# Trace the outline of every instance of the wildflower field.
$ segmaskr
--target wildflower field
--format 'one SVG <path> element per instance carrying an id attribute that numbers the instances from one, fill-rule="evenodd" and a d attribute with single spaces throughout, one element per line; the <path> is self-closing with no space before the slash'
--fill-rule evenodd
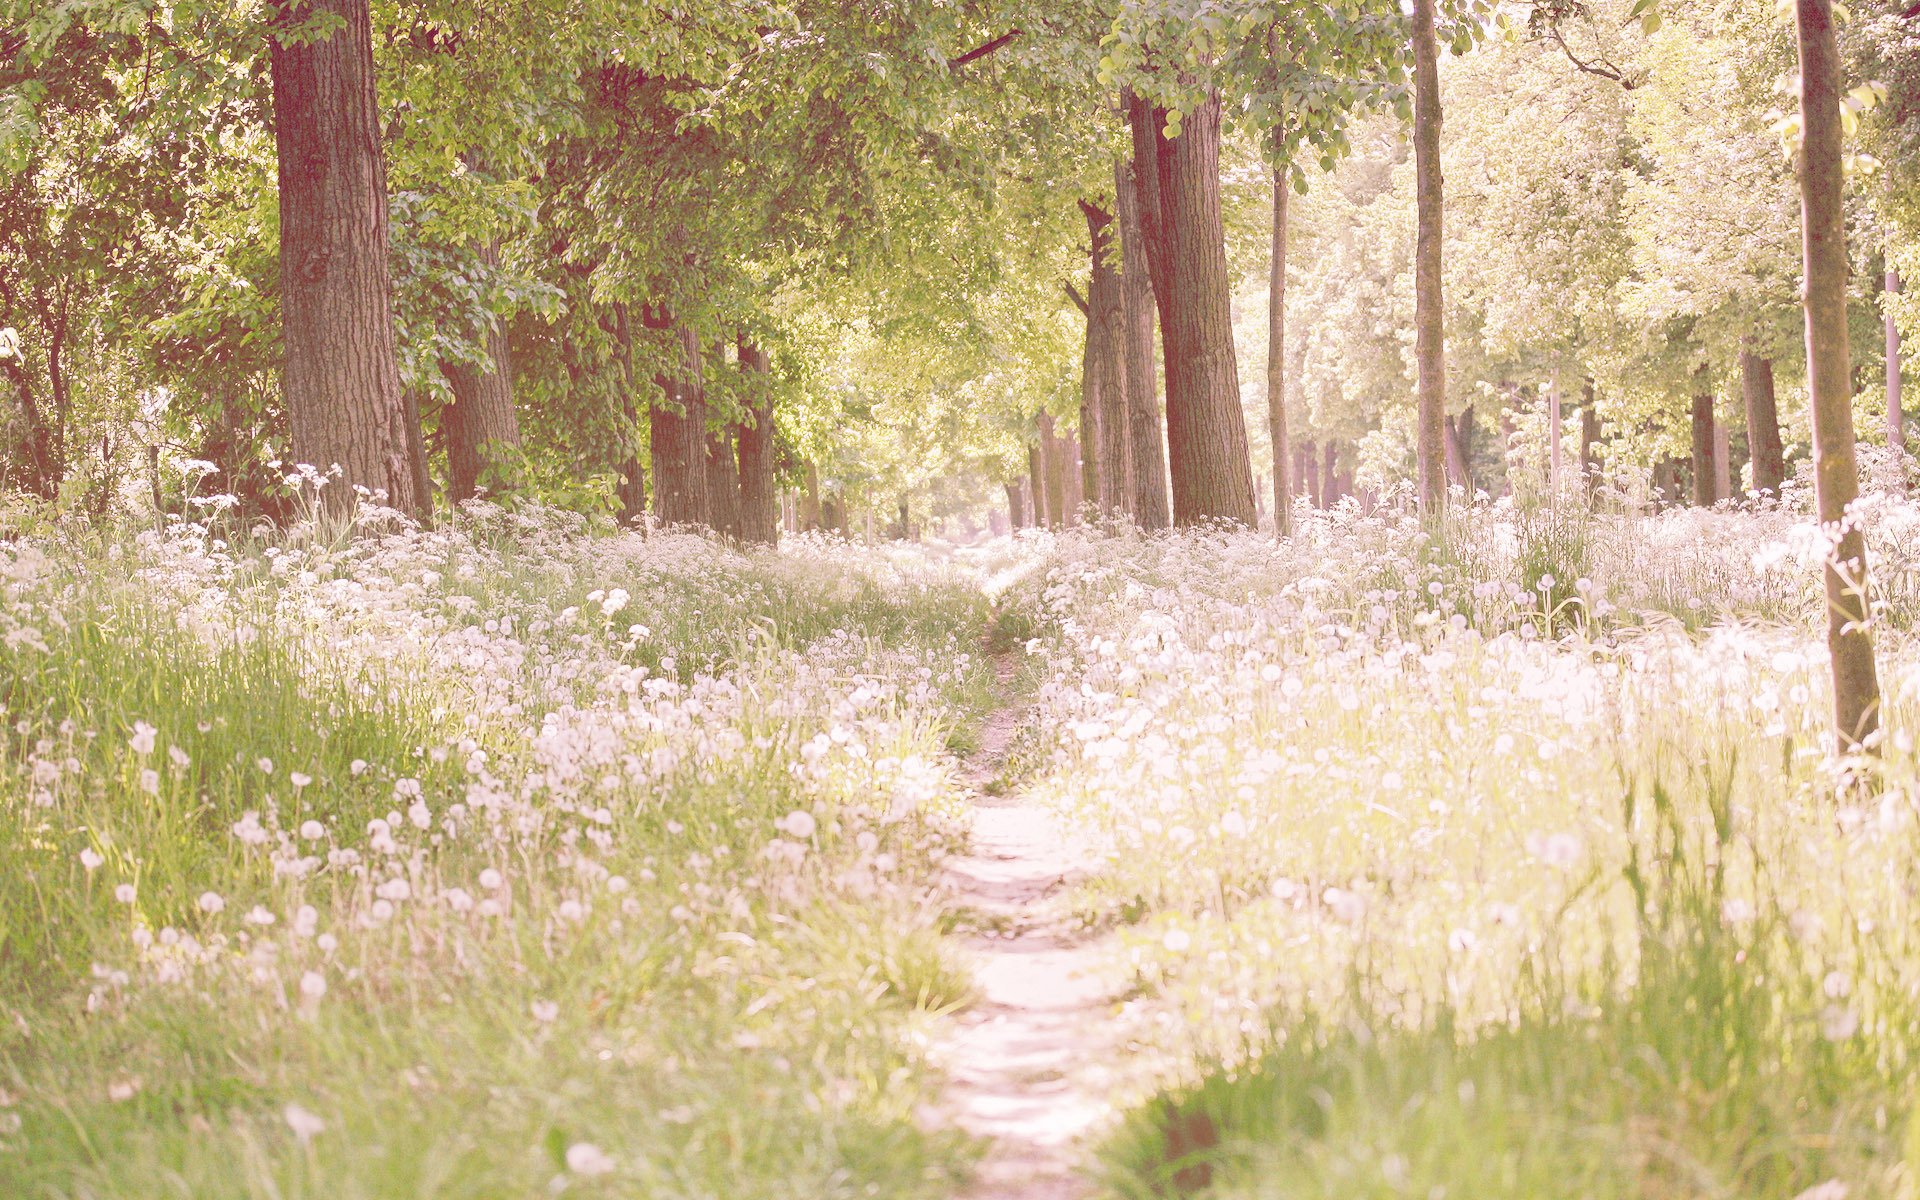
<path id="1" fill-rule="evenodd" d="M 693 535 L 605 534 L 561 514 L 480 508 L 432 532 L 400 522 L 254 538 L 205 523 L 115 538 L 39 534 L 5 546 L 0 685 L 7 735 L 0 806 L 0 1195 L 29 1197 L 956 1196 L 1883 1196 L 1905 1186 L 1920 981 L 1912 724 L 1920 656 L 1910 636 L 1920 507 L 1876 496 L 1869 510 L 1889 734 L 1872 788 L 1845 774 L 1829 745 L 1815 528 L 1789 507 L 1625 517 L 1460 507 L 1439 524 L 1347 508 L 1313 515 L 1289 542 L 1242 533 L 1029 532 L 962 547 L 802 539 L 748 554 Z M 951 879 L 992 796 L 1032 806 L 1081 857 L 1044 906 L 1098 992 L 1062 1031 L 1012 1006 L 992 1019 L 1063 1043 L 1070 1079 L 1011 1068 L 1002 1089 L 1094 1113 L 1056 1155 L 1077 1192 L 965 1191 L 994 1140 L 951 1111 L 952 1031 L 989 1004 L 972 965 L 999 931 Z"/>

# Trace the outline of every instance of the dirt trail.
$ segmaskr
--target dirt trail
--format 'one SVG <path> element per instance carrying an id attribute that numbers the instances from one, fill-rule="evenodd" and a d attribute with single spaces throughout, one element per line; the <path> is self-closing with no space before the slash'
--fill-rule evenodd
<path id="1" fill-rule="evenodd" d="M 962 938 L 970 953 L 978 1000 L 958 1016 L 950 1036 L 936 1051 L 950 1078 L 942 1107 L 945 1118 L 992 1144 L 963 1200 L 1076 1200 L 1091 1193 L 1079 1177 L 1079 1138 L 1110 1110 L 1107 1064 L 1112 1061 L 1111 987 L 1096 974 L 1102 954 L 1058 908 L 1066 886 L 1083 866 L 1080 856 L 1047 812 L 1021 798 L 988 796 L 986 787 L 999 773 L 1022 712 L 1009 706 L 988 719 L 980 748 L 968 764 L 974 798 L 971 854 L 948 864 L 953 905 L 976 914 L 978 931 Z M 999 662 L 1003 687 L 1010 678 L 1012 662 Z"/>

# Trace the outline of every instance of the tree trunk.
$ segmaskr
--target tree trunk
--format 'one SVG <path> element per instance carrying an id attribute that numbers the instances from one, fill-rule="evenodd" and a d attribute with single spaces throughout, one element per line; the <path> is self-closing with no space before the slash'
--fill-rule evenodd
<path id="1" fill-rule="evenodd" d="M 1167 529 L 1170 519 L 1164 434 L 1157 396 L 1157 373 L 1153 347 L 1156 307 L 1143 225 L 1141 192 L 1151 171 L 1143 171 L 1137 157 L 1129 163 L 1116 163 L 1116 205 L 1122 255 L 1123 346 L 1132 488 L 1131 506 L 1135 521 L 1144 531 Z"/>
<path id="2" fill-rule="evenodd" d="M 1751 488 L 1765 496 L 1778 497 L 1784 478 L 1784 457 L 1777 413 L 1772 360 L 1745 351 L 1741 353 L 1742 388 L 1752 470 Z"/>
<path id="3" fill-rule="evenodd" d="M 283 387 L 293 459 L 325 471 L 337 464 L 341 473 L 321 494 L 326 507 L 337 515 L 351 510 L 357 486 L 385 495 L 388 505 L 423 516 L 431 499 L 417 493 L 409 460 L 409 433 L 396 356 L 388 256 L 387 195 L 374 82 L 369 0 L 273 0 L 273 22 L 279 29 L 298 28 L 320 14 L 345 22 L 325 37 L 269 39 L 280 216 L 280 283 L 284 349 Z"/>
<path id="4" fill-rule="evenodd" d="M 1716 501 L 1715 482 L 1717 475 L 1714 427 L 1714 397 L 1711 390 L 1695 394 L 1691 403 L 1692 485 L 1694 505 L 1710 508 Z M 1697 375 L 1704 379 L 1705 367 Z"/>
<path id="5" fill-rule="evenodd" d="M 769 354 L 763 349 L 742 337 L 739 347 L 740 365 L 747 378 L 748 421 L 735 425 L 741 536 L 744 541 L 769 545 L 777 545 L 778 527 L 774 464 L 774 427 Z"/>
<path id="6" fill-rule="evenodd" d="M 1229 278 L 1220 205 L 1219 153 L 1221 132 L 1221 101 L 1214 93 L 1185 117 L 1180 137 L 1165 137 L 1166 111 L 1155 107 L 1148 118 L 1157 182 L 1157 212 L 1143 202 L 1143 215 L 1150 247 L 1149 266 L 1165 279 L 1155 278 L 1167 379 L 1167 438 L 1174 524 L 1184 526 L 1217 519 L 1248 525 L 1254 521 L 1253 488 L 1232 336 Z"/>
<path id="7" fill-rule="evenodd" d="M 1081 205 L 1089 226 L 1091 270 L 1088 294 L 1088 365 L 1093 386 L 1086 389 L 1093 423 L 1087 422 L 1088 408 L 1083 407 L 1082 431 L 1087 434 L 1086 458 L 1092 466 L 1083 474 L 1102 515 L 1114 519 L 1130 513 L 1132 503 L 1124 286 L 1113 260 L 1114 216 L 1083 201 Z"/>
<path id="8" fill-rule="evenodd" d="M 1004 484 L 1004 489 L 1007 496 L 1009 525 L 1013 531 L 1026 527 L 1025 501 L 1021 485 L 1017 481 Z"/>
<path id="9" fill-rule="evenodd" d="M 1562 460 L 1563 456 L 1562 439 L 1564 428 L 1562 401 L 1557 370 L 1550 376 L 1548 398 L 1548 471 L 1549 493 L 1556 504 L 1559 496 L 1562 479 Z"/>
<path id="10" fill-rule="evenodd" d="M 804 483 L 804 492 L 798 504 L 797 518 L 801 532 L 815 532 L 821 529 L 823 521 L 822 507 L 819 489 L 819 475 L 817 465 L 809 460 L 806 464 Z"/>
<path id="11" fill-rule="evenodd" d="M 617 519 L 622 525 L 637 526 L 642 524 L 646 508 L 645 469 L 641 459 L 638 401 L 639 383 L 634 354 L 633 331 L 628 308 L 623 302 L 612 305 L 612 330 L 615 340 L 622 390 L 623 444 L 616 487 Z"/>
<path id="12" fill-rule="evenodd" d="M 656 376 L 661 395 L 650 407 L 650 432 L 655 518 L 665 526 L 691 526 L 709 524 L 708 477 L 706 462 L 706 413 L 697 334 L 685 326 L 677 329 L 680 351 L 678 368 Z M 659 329 L 667 318 L 655 316 L 648 324 Z"/>
<path id="13" fill-rule="evenodd" d="M 1799 176 L 1803 221 L 1805 327 L 1813 437 L 1817 508 L 1821 522 L 1838 539 L 1824 569 L 1836 729 L 1843 749 L 1858 749 L 1878 730 L 1880 697 L 1869 620 L 1867 561 L 1862 530 L 1848 512 L 1859 488 L 1851 405 L 1847 301 L 1847 258 L 1841 163 L 1841 69 L 1832 22 L 1831 0 L 1796 0 L 1802 134 Z"/>
<path id="14" fill-rule="evenodd" d="M 1462 443 L 1458 420 L 1453 415 L 1447 415 L 1444 422 L 1446 468 L 1450 485 L 1461 487 L 1469 496 L 1472 492 L 1472 484 Z"/>
<path id="15" fill-rule="evenodd" d="M 1335 442 L 1329 441 L 1324 444 L 1324 465 L 1322 479 L 1322 496 L 1326 507 L 1331 508 L 1335 505 L 1341 496 L 1337 466 L 1337 446 Z"/>
<path id="16" fill-rule="evenodd" d="M 1290 536 L 1292 491 L 1285 388 L 1285 321 L 1288 214 L 1288 170 L 1277 166 L 1272 173 L 1272 199 L 1269 277 L 1269 319 L 1267 363 L 1268 421 L 1272 452 L 1273 491 L 1276 538 Z M 1273 134 L 1276 154 L 1281 143 L 1278 128 Z"/>
<path id="17" fill-rule="evenodd" d="M 1730 499 L 1732 495 L 1731 437 L 1728 423 L 1716 415 L 1714 426 L 1714 484 L 1716 501 Z"/>
<path id="18" fill-rule="evenodd" d="M 1413 142 L 1416 171 L 1417 236 L 1415 262 L 1415 328 L 1417 383 L 1417 455 L 1422 506 L 1433 511 L 1444 505 L 1447 493 L 1444 471 L 1444 436 L 1445 388 L 1442 283 L 1443 186 L 1440 153 L 1441 115 L 1434 27 L 1434 0 L 1412 0 L 1412 52 L 1414 64 L 1414 123 Z"/>
<path id="19" fill-rule="evenodd" d="M 1046 528 L 1054 524 L 1053 515 L 1049 506 L 1046 493 L 1046 473 L 1045 464 L 1047 459 L 1044 441 L 1029 441 L 1027 448 L 1029 474 L 1029 493 L 1032 503 L 1032 522 L 1035 527 Z"/>
<path id="20" fill-rule="evenodd" d="M 491 318 L 483 336 L 489 365 L 444 363 L 442 367 L 455 401 L 443 411 L 442 422 L 446 440 L 449 479 L 448 498 L 454 505 L 476 496 L 483 474 L 512 460 L 508 450 L 522 444 L 513 398 L 511 360 L 506 332 L 498 318 Z M 477 254 L 482 265 L 491 270 L 499 266 L 499 243 L 487 242 Z M 497 489 L 502 481 L 496 477 L 488 482 Z"/>
<path id="21" fill-rule="evenodd" d="M 1045 491 L 1047 524 L 1053 528 L 1064 528 L 1068 512 L 1065 462 L 1061 439 L 1055 436 L 1053 416 L 1042 412 L 1036 419 L 1039 431 L 1041 468 L 1041 480 Z"/>
<path id="22" fill-rule="evenodd" d="M 1319 451 L 1316 441 L 1308 440 L 1301 444 L 1302 462 L 1309 504 L 1316 509 L 1323 507 L 1323 495 L 1319 463 Z"/>
<path id="23" fill-rule="evenodd" d="M 1905 443 L 1902 389 L 1902 351 L 1900 334 L 1895 318 L 1891 298 L 1902 293 L 1903 285 L 1899 273 L 1890 264 L 1885 271 L 1884 284 L 1885 289 L 1884 338 L 1885 354 L 1886 428 L 1889 447 L 1904 452 Z"/>
<path id="24" fill-rule="evenodd" d="M 35 396 L 31 378 L 20 355 L 0 356 L 0 366 L 13 384 L 19 404 L 23 426 L 19 450 L 24 469 L 17 472 L 10 468 L 3 474 L 24 490 L 49 501 L 57 496 L 63 471 L 57 460 L 52 427 L 45 419 Z"/>
<path id="25" fill-rule="evenodd" d="M 1064 515 L 1066 524 L 1078 524 L 1086 498 L 1081 486 L 1084 462 L 1081 443 L 1077 435 L 1070 434 L 1056 439 L 1056 444 L 1061 454 L 1061 469 L 1065 492 L 1065 504 Z"/>
<path id="26" fill-rule="evenodd" d="M 713 532 L 738 540 L 741 536 L 740 503 L 740 484 L 737 469 L 737 453 L 733 438 L 733 426 L 728 425 L 708 430 L 705 448 L 705 465 L 707 481 L 708 523 Z"/>
<path id="27" fill-rule="evenodd" d="M 1585 385 L 1584 403 L 1581 412 L 1581 439 L 1580 462 L 1589 497 L 1598 486 L 1600 469 L 1599 446 L 1601 438 L 1601 424 L 1597 408 L 1594 382 L 1590 378 Z"/>

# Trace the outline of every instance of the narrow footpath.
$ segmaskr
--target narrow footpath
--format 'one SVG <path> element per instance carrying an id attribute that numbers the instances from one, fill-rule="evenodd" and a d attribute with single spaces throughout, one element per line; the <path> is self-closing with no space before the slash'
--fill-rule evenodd
<path id="1" fill-rule="evenodd" d="M 971 957 L 977 1000 L 957 1016 L 950 1037 L 935 1050 L 950 1079 L 942 1106 L 945 1118 L 991 1144 L 965 1200 L 1078 1200 L 1091 1192 L 1080 1177 L 1081 1137 L 1111 1110 L 1109 1073 L 1102 1065 L 1112 1061 L 1111 987 L 1097 975 L 1100 945 L 1076 927 L 1061 905 L 1069 885 L 1083 867 L 1082 860 L 1050 813 L 1018 796 L 989 795 L 989 786 L 999 775 L 1023 711 L 1010 705 L 992 714 L 968 766 L 974 808 L 970 854 L 948 864 L 951 904 L 968 917 L 959 936 Z M 998 664 L 1003 688 L 1008 685 L 1014 663 L 1006 656 Z"/>

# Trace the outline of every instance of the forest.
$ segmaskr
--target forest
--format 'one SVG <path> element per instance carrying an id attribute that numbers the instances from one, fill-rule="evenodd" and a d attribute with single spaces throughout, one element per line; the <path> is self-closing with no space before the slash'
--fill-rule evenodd
<path id="1" fill-rule="evenodd" d="M 1920 473 L 1902 400 L 1919 326 L 1920 6 L 1897 0 L 0 0 L 0 1195 L 35 1199 L 653 1197 L 669 1200 L 1863 1199 L 1920 1197 Z"/>

